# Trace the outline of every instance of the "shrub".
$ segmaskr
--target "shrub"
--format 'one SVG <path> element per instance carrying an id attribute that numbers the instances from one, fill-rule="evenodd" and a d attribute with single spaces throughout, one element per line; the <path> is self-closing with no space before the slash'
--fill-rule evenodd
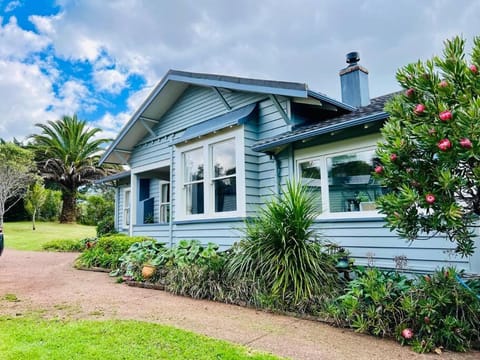
<path id="1" fill-rule="evenodd" d="M 397 339 L 403 343 L 412 344 L 414 350 L 418 352 L 428 352 L 441 347 L 448 350 L 459 351 L 466 351 L 471 348 L 472 343 L 480 341 L 480 302 L 475 293 L 461 285 L 457 278 L 458 274 L 454 268 L 438 270 L 431 276 L 420 277 L 402 301 L 401 308 L 406 314 L 406 321 L 397 328 Z M 406 328 L 412 329 L 413 337 L 409 339 L 402 338 L 401 331 Z"/>
<path id="2" fill-rule="evenodd" d="M 46 197 L 44 202 L 40 209 L 39 216 L 39 220 L 50 221 L 54 221 L 58 220 L 61 211 L 62 205 L 61 192 L 56 190 L 46 189 Z"/>
<path id="3" fill-rule="evenodd" d="M 419 276 L 416 280 L 409 280 L 405 276 L 392 272 L 383 272 L 377 269 L 370 269 L 359 272 L 357 278 L 349 283 L 346 289 L 346 293 L 338 298 L 328 306 L 327 313 L 337 324 L 352 327 L 357 331 L 382 336 L 395 336 L 400 343 L 411 345 L 416 352 L 428 352 L 439 349 L 458 351 L 467 351 L 476 343 L 480 341 L 480 301 L 474 292 L 460 284 L 456 270 L 452 268 L 438 270 L 432 275 Z"/>
<path id="4" fill-rule="evenodd" d="M 97 236 L 99 237 L 110 234 L 114 234 L 117 232 L 115 228 L 114 217 L 112 216 L 106 216 L 106 217 L 99 221 L 96 228 Z"/>
<path id="5" fill-rule="evenodd" d="M 337 286 L 338 278 L 333 258 L 324 252 L 321 244 L 315 240 L 316 234 L 312 227 L 315 218 L 317 214 L 314 197 L 304 186 L 296 182 L 289 182 L 283 190 L 283 196 L 276 196 L 265 205 L 254 219 L 246 221 L 245 237 L 233 251 L 232 260 L 227 264 L 229 276 L 234 280 L 240 278 L 260 279 L 264 282 L 269 294 L 280 299 L 282 303 L 289 304 L 296 306 L 303 302 L 307 302 L 316 297 L 323 297 L 335 291 Z"/>
<path id="6" fill-rule="evenodd" d="M 112 270 L 118 268 L 120 258 L 129 248 L 133 243 L 140 242 L 150 238 L 140 236 L 132 237 L 122 234 L 111 235 L 102 237 L 88 249 L 87 249 L 77 258 L 76 265 L 86 267 L 99 267 Z"/>
<path id="7" fill-rule="evenodd" d="M 187 296 L 197 299 L 206 299 L 220 301 L 224 301 L 225 296 L 224 291 L 225 288 L 222 279 L 222 273 L 220 268 L 192 264 L 188 266 L 175 267 L 170 268 L 166 276 L 166 290 L 175 294 Z"/>
<path id="8" fill-rule="evenodd" d="M 84 240 L 79 240 L 65 239 L 63 240 L 53 240 L 43 244 L 42 248 L 47 251 L 68 252 L 80 252 L 84 250 L 85 244 Z"/>
<path id="9" fill-rule="evenodd" d="M 357 278 L 349 282 L 346 288 L 346 293 L 335 300 L 327 308 L 327 314 L 332 317 L 337 324 L 351 327 L 358 332 L 367 333 L 379 336 L 393 336 L 398 325 L 402 324 L 405 317 L 403 312 L 400 307 L 403 297 L 410 289 L 411 281 L 401 274 L 394 272 L 384 272 L 374 268 L 365 269 L 359 268 L 356 273 Z"/>

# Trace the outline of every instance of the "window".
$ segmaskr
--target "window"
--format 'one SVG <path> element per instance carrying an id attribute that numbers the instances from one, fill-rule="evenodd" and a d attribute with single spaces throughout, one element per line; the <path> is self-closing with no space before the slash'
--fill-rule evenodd
<path id="1" fill-rule="evenodd" d="M 211 169 L 213 173 L 212 180 L 214 196 L 215 212 L 236 211 L 237 207 L 236 186 L 236 168 L 235 145 L 235 139 L 228 139 L 228 140 L 211 145 L 212 153 L 212 164 L 213 169 Z"/>
<path id="2" fill-rule="evenodd" d="M 170 183 L 161 181 L 160 184 L 160 201 L 159 218 L 159 222 L 162 223 L 168 223 L 170 219 Z"/>
<path id="3" fill-rule="evenodd" d="M 177 167 L 180 171 L 177 176 L 182 180 L 180 196 L 176 197 L 177 219 L 188 218 L 199 218 L 220 217 L 243 216 L 245 206 L 244 201 L 244 185 L 240 186 L 240 182 L 244 184 L 243 167 L 243 134 L 241 130 L 231 131 L 193 144 L 177 147 L 177 158 L 181 159 L 181 164 Z"/>
<path id="4" fill-rule="evenodd" d="M 131 193 L 130 188 L 126 188 L 128 189 L 124 189 L 123 196 L 123 204 L 124 202 L 123 211 L 123 228 L 128 228 L 130 224 L 130 218 L 131 198 Z"/>
<path id="5" fill-rule="evenodd" d="M 184 184 L 186 204 L 185 202 L 186 210 L 186 214 L 204 214 L 204 173 L 203 148 L 199 148 L 183 153 L 184 175 Z"/>
<path id="6" fill-rule="evenodd" d="M 317 151 L 304 149 L 297 158 L 297 168 L 301 181 L 313 191 L 322 210 L 323 214 L 338 215 L 353 214 L 377 214 L 375 200 L 386 191 L 377 183 L 372 175 L 374 168 L 378 163 L 375 152 L 375 146 L 371 145 L 373 141 L 365 141 L 370 146 L 361 146 L 362 140 L 354 147 L 342 146 L 338 145 L 334 148 L 326 146 L 320 147 Z"/>

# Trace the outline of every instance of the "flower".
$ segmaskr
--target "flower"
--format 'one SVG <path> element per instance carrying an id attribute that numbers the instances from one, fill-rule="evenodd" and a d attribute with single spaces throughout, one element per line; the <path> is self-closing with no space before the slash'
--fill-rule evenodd
<path id="1" fill-rule="evenodd" d="M 412 338 L 414 334 L 412 329 L 410 328 L 404 328 L 406 329 L 402 330 L 401 334 L 403 338 L 407 339 L 407 340 Z"/>
<path id="2" fill-rule="evenodd" d="M 390 155 L 390 159 L 393 163 L 394 162 L 396 161 L 398 157 L 397 154 L 393 153 Z"/>
<path id="3" fill-rule="evenodd" d="M 472 64 L 469 68 L 470 70 L 473 74 L 477 74 L 478 73 L 478 69 L 476 65 Z"/>
<path id="4" fill-rule="evenodd" d="M 438 148 L 442 151 L 446 151 L 452 147 L 450 140 L 445 138 L 445 139 L 440 140 L 437 145 Z"/>
<path id="5" fill-rule="evenodd" d="M 426 108 L 424 104 L 418 104 L 415 106 L 414 113 L 417 115 L 421 115 L 425 112 Z"/>
<path id="6" fill-rule="evenodd" d="M 379 165 L 377 166 L 376 166 L 374 170 L 376 174 L 380 174 L 383 173 L 384 168 L 382 167 L 384 166 Z"/>
<path id="7" fill-rule="evenodd" d="M 425 196 L 425 198 L 426 202 L 431 205 L 432 204 L 434 203 L 436 199 L 434 195 L 430 193 Z"/>
<path id="8" fill-rule="evenodd" d="M 410 88 L 405 91 L 405 95 L 410 98 L 411 97 L 412 97 L 414 93 L 414 89 L 412 88 Z"/>
<path id="9" fill-rule="evenodd" d="M 440 112 L 439 117 L 441 121 L 445 121 L 444 122 L 452 119 L 452 115 L 451 111 L 447 110 Z"/>
<path id="10" fill-rule="evenodd" d="M 439 87 L 444 88 L 446 88 L 448 86 L 448 82 L 446 80 L 442 80 L 439 84 Z"/>
<path id="11" fill-rule="evenodd" d="M 466 149 L 471 149 L 472 147 L 472 142 L 467 138 L 462 138 L 459 142 L 461 147 L 465 148 Z"/>

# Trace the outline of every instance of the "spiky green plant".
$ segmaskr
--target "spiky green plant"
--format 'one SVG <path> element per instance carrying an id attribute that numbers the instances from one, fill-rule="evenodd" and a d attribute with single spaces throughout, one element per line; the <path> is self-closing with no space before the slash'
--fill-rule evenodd
<path id="1" fill-rule="evenodd" d="M 282 303 L 297 304 L 311 299 L 335 288 L 337 280 L 333 259 L 322 251 L 322 244 L 316 240 L 317 235 L 312 226 L 318 213 L 314 196 L 300 183 L 296 181 L 290 181 L 284 187 L 282 195 L 275 196 L 260 209 L 258 215 L 253 219 L 247 220 L 245 224 L 245 236 L 236 248 L 228 264 L 228 272 L 230 277 L 261 279 L 273 296 L 280 296 Z"/>

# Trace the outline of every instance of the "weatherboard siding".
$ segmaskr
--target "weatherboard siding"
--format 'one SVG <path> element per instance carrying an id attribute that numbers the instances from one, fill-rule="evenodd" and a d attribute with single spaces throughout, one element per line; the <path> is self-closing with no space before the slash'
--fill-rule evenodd
<path id="1" fill-rule="evenodd" d="M 215 93 L 211 87 L 190 86 L 185 91 L 170 109 L 164 115 L 153 129 L 157 136 L 162 136 L 178 132 L 191 126 L 229 112 L 223 103 Z M 222 93 L 232 109 L 238 108 L 258 101 L 266 95 L 234 91 L 226 93 L 225 89 Z"/>
<path id="2" fill-rule="evenodd" d="M 469 271 L 469 259 L 453 254 L 454 245 L 444 237 L 439 236 L 408 242 L 401 238 L 395 233 L 384 227 L 384 221 L 379 219 L 372 221 L 359 220 L 331 221 L 325 220 L 315 223 L 315 228 L 324 238 L 348 249 L 358 265 L 366 265 L 370 263 L 378 267 L 395 268 L 395 257 L 405 257 L 407 261 L 406 270 L 431 272 L 436 268 L 444 266 L 455 266 L 460 269 Z"/>

